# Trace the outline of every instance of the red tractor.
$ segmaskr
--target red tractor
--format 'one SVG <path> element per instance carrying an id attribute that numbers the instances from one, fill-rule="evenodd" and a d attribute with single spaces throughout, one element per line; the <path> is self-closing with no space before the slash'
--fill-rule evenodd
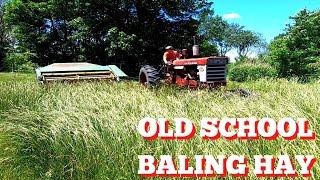
<path id="1" fill-rule="evenodd" d="M 229 60 L 228 57 L 219 57 L 215 56 L 205 57 L 199 57 L 199 48 L 196 44 L 193 47 L 193 56 L 198 58 L 193 58 L 187 59 L 187 54 L 186 49 L 182 50 L 183 59 L 179 59 L 172 62 L 174 63 L 164 65 L 162 68 L 162 74 L 166 76 L 166 83 L 176 84 L 180 86 L 197 87 L 201 86 L 208 87 L 217 87 L 226 85 L 226 76 L 227 70 L 226 66 Z M 139 75 L 139 82 L 148 86 L 152 86 L 158 84 L 160 80 L 160 71 L 149 65 L 146 65 L 141 68 Z"/>

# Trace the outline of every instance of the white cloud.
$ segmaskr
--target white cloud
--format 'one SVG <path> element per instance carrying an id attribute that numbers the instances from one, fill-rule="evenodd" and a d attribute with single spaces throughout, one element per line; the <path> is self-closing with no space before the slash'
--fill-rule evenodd
<path id="1" fill-rule="evenodd" d="M 225 14 L 224 13 L 223 18 L 228 19 L 232 19 L 241 18 L 241 16 L 239 14 L 235 13 L 231 13 L 229 14 Z"/>

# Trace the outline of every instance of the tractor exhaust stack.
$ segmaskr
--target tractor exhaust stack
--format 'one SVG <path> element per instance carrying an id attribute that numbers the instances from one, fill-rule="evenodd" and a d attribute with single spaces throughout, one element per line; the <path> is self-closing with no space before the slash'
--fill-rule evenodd
<path id="1" fill-rule="evenodd" d="M 194 40 L 193 51 L 193 56 L 198 57 L 200 56 L 200 52 L 199 47 L 200 46 L 196 45 L 196 38 L 197 37 L 193 36 Z"/>

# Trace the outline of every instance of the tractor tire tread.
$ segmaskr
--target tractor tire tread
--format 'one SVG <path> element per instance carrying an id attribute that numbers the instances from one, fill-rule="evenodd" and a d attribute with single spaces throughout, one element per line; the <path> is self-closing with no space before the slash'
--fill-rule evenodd
<path id="1" fill-rule="evenodd" d="M 140 69 L 139 78 L 139 82 L 147 86 L 153 86 L 157 85 L 160 81 L 160 77 L 158 71 L 158 70 L 153 67 L 149 65 L 145 65 Z"/>

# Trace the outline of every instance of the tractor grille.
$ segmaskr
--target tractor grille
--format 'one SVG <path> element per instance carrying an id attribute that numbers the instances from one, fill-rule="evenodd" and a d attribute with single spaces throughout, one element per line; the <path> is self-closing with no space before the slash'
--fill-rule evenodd
<path id="1" fill-rule="evenodd" d="M 225 82 L 226 76 L 226 66 L 224 65 L 207 65 L 207 82 L 221 82 L 221 81 Z"/>

